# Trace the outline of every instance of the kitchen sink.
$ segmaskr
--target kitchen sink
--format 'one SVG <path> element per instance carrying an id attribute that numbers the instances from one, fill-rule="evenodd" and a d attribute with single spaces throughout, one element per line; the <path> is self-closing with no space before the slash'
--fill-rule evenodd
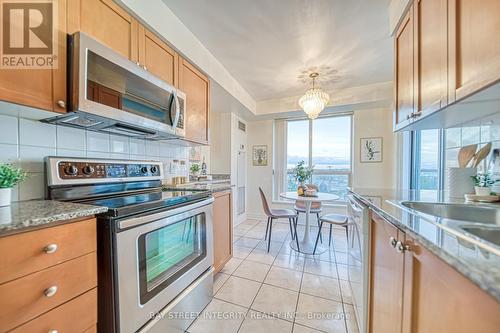
<path id="1" fill-rule="evenodd" d="M 461 229 L 479 238 L 494 244 L 498 246 L 500 246 L 500 227 L 494 226 L 461 226 Z"/>
<path id="2" fill-rule="evenodd" d="M 471 204 L 434 203 L 430 202 L 410 201 L 404 201 L 400 203 L 403 206 L 422 213 L 442 218 L 458 220 L 478 223 L 492 225 L 500 225 L 500 208 L 483 206 L 479 206 Z"/>

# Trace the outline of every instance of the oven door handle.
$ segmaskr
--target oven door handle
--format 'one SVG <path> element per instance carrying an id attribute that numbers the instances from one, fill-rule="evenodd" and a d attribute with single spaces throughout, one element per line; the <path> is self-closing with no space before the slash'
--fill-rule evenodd
<path id="1" fill-rule="evenodd" d="M 184 213 L 188 212 L 192 212 L 197 209 L 211 204 L 214 202 L 214 198 L 211 197 L 202 201 L 190 204 L 177 208 L 145 216 L 123 220 L 118 223 L 118 227 L 120 231 L 127 229 L 133 228 L 144 224 L 163 219 L 171 217 Z"/>

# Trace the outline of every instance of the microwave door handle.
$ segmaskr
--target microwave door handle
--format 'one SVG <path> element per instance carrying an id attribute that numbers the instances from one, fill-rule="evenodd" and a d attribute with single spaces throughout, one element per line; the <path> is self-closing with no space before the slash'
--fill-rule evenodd
<path id="1" fill-rule="evenodd" d="M 172 112 L 175 107 L 176 107 L 175 94 L 172 94 L 170 101 L 169 118 L 171 124 L 173 125 L 175 121 L 175 117 L 173 117 Z"/>
<path id="2" fill-rule="evenodd" d="M 175 108 L 176 112 L 175 117 L 173 124 L 174 131 L 176 129 L 180 118 L 180 106 L 178 97 L 177 92 L 174 92 L 174 94 L 173 98 L 175 102 Z"/>

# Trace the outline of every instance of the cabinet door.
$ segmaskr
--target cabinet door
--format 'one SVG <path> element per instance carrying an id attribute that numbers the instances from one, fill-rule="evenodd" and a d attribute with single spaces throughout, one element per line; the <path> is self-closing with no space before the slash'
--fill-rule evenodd
<path id="1" fill-rule="evenodd" d="M 402 254 L 397 252 L 391 244 L 391 239 L 397 240 L 405 236 L 398 229 L 374 213 L 372 217 L 371 235 L 370 290 L 369 331 L 375 333 L 401 333 L 403 279 L 403 268 L 404 262 Z"/>
<path id="2" fill-rule="evenodd" d="M 79 31 L 86 33 L 129 59 L 136 62 L 138 61 L 138 22 L 130 15 L 111 0 L 69 0 L 68 23 L 68 33 L 73 33 Z"/>
<path id="3" fill-rule="evenodd" d="M 413 12 L 412 7 L 405 17 L 396 34 L 395 41 L 395 115 L 394 117 L 395 127 L 403 126 L 409 122 L 409 118 L 414 112 L 414 64 L 413 57 L 414 59 Z"/>
<path id="4" fill-rule="evenodd" d="M 216 273 L 220 271 L 228 260 L 232 257 L 232 200 L 231 191 L 225 191 L 214 194 L 215 200 L 213 206 L 213 217 L 214 251 L 214 265 Z"/>
<path id="5" fill-rule="evenodd" d="M 410 247 L 404 254 L 405 264 L 403 333 L 429 333 L 450 332 L 459 333 L 482 332 L 498 332 L 500 325 L 500 304 L 484 292 L 469 280 L 433 254 L 410 238 L 407 238 L 406 243 Z"/>
<path id="6" fill-rule="evenodd" d="M 449 0 L 449 67 L 450 76 L 449 81 L 450 88 L 449 94 L 452 101 L 463 97 L 500 79 L 500 44 L 497 39 L 500 34 L 500 0 Z"/>
<path id="7" fill-rule="evenodd" d="M 414 4 L 414 28 L 415 32 L 414 53 L 415 64 L 414 65 L 414 89 L 416 115 L 421 116 L 438 110 L 446 105 L 447 101 L 447 6 L 447 0 L 417 0 Z"/>
<path id="8" fill-rule="evenodd" d="M 169 84 L 176 86 L 178 85 L 178 54 L 153 33 L 142 26 L 139 26 L 139 63 L 147 70 Z"/>
<path id="9" fill-rule="evenodd" d="M 52 69 L 0 69 L 0 100 L 25 105 L 36 108 L 58 112 L 66 112 L 66 64 L 67 52 L 66 47 L 67 43 L 66 32 L 66 0 L 57 0 L 58 21 L 57 28 L 57 40 L 53 47 L 57 48 L 57 66 Z"/>
<path id="10" fill-rule="evenodd" d="M 209 82 L 208 78 L 187 61 L 184 59 L 180 59 L 179 80 L 179 84 L 180 90 L 184 92 L 187 96 L 186 107 L 187 105 L 185 120 L 186 118 L 186 139 L 190 141 L 207 144 L 209 140 Z"/>

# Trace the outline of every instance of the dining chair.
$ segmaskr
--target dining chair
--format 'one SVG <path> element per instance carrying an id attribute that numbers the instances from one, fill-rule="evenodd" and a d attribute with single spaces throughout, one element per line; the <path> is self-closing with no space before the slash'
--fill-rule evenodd
<path id="1" fill-rule="evenodd" d="M 312 202 L 311 204 L 310 213 L 312 214 L 316 214 L 318 227 L 319 227 L 320 223 L 320 214 L 322 211 L 322 207 L 321 202 Z M 297 220 L 298 220 L 300 213 L 306 213 L 305 201 L 301 200 L 297 200 L 295 203 L 294 208 L 297 213 Z M 312 184 L 307 184 L 306 187 L 313 189 L 317 191 L 319 190 L 317 185 Z M 322 244 L 322 235 L 320 235 L 320 241 Z"/>
<path id="2" fill-rule="evenodd" d="M 323 223 L 326 223 L 330 225 L 329 236 L 329 241 L 328 245 L 331 246 L 332 238 L 332 231 L 333 225 L 341 226 L 345 228 L 347 240 L 348 238 L 348 217 L 344 215 L 338 214 L 327 214 L 320 217 L 320 223 L 317 235 L 313 252 L 313 256 L 316 252 L 318 242 L 321 236 L 321 234 Z"/>
<path id="3" fill-rule="evenodd" d="M 269 252 L 270 248 L 272 229 L 273 220 L 283 218 L 287 218 L 289 221 L 290 231 L 293 241 L 295 238 L 298 250 L 299 246 L 297 235 L 296 225 L 297 213 L 290 209 L 271 209 L 268 204 L 266 197 L 261 187 L 259 187 L 260 196 L 262 201 L 263 209 L 267 217 L 267 222 L 265 238 L 268 241 L 267 252 Z"/>

